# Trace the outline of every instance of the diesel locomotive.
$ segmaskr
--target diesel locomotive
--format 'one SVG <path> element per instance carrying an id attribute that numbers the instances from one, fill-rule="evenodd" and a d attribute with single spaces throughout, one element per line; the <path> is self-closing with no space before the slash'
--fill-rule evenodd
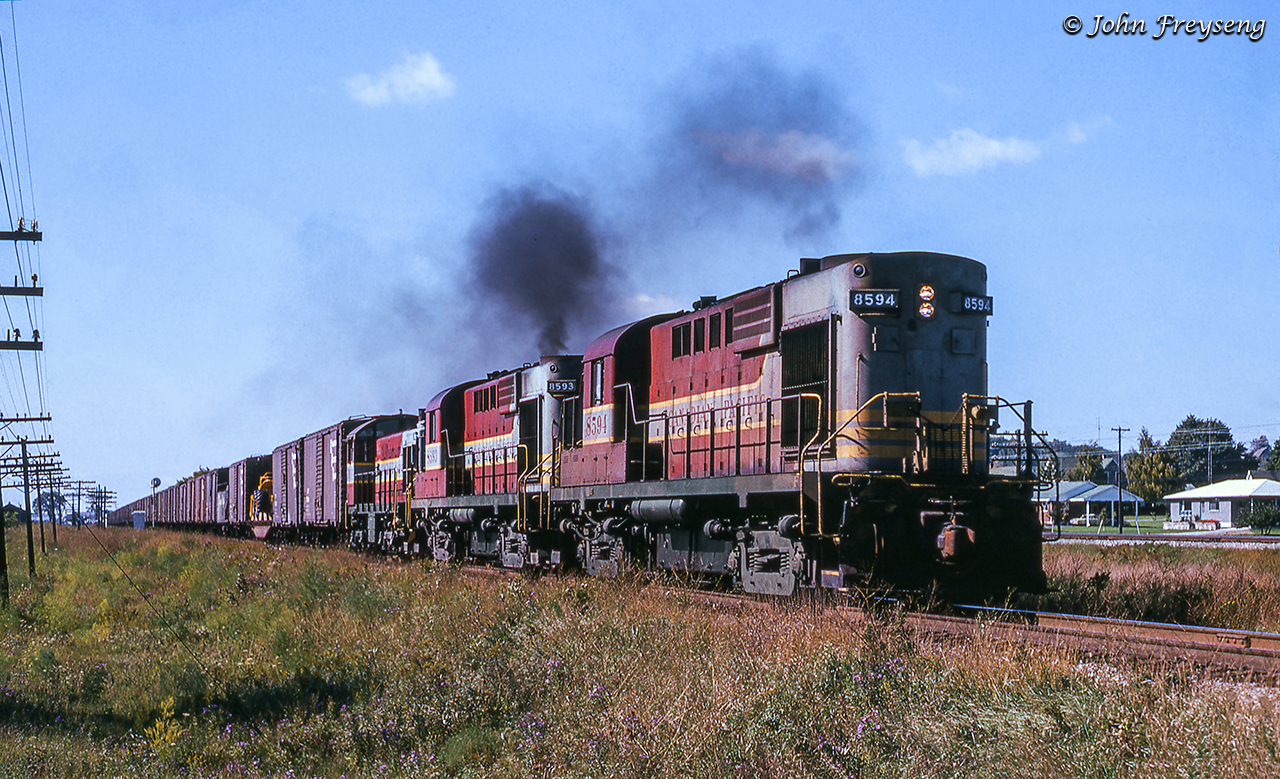
<path id="1" fill-rule="evenodd" d="M 416 413 L 348 419 L 259 456 L 194 477 L 120 511 L 145 511 L 156 525 L 193 526 L 266 538 L 344 540 L 354 547 L 522 569 L 575 568 L 606 577 L 628 568 L 674 571 L 739 587 L 749 593 L 787 595 L 800 588 L 932 590 L 951 597 L 1042 590 L 1041 527 L 1032 500 L 1037 478 L 1030 400 L 1015 405 L 987 393 L 986 332 L 993 309 L 984 265 L 971 259 L 934 253 L 906 252 L 807 258 L 783 280 L 720 298 L 704 296 L 687 311 L 645 318 L 602 334 L 579 355 L 556 355 L 444 389 Z M 992 437 L 1002 420 L 1011 423 L 1018 456 L 1012 467 L 992 468 Z"/>

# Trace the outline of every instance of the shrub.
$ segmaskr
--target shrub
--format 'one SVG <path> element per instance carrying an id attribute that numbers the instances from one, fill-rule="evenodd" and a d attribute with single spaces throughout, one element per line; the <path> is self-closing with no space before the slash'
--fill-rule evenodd
<path id="1" fill-rule="evenodd" d="M 1253 528 L 1267 533 L 1280 526 L 1280 504 L 1262 504 L 1245 511 L 1235 521 L 1236 525 Z"/>

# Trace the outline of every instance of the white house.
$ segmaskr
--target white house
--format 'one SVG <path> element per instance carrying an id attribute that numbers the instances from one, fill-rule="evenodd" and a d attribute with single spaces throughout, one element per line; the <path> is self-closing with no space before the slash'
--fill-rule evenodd
<path id="1" fill-rule="evenodd" d="M 1280 481 L 1262 478 L 1254 478 L 1251 474 L 1243 479 L 1233 479 L 1166 495 L 1170 510 L 1169 523 L 1180 527 L 1195 527 L 1200 529 L 1216 527 L 1232 527 L 1240 514 L 1261 503 L 1280 503 Z"/>

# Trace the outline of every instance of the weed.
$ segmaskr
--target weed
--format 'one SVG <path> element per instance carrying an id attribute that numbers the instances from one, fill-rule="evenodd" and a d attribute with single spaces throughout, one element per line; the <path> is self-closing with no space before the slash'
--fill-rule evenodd
<path id="1" fill-rule="evenodd" d="M 1009 644 L 983 630 L 961 644 L 916 635 L 892 609 L 854 625 L 818 609 L 780 604 L 751 609 L 708 609 L 678 590 L 642 587 L 635 579 L 470 580 L 452 566 L 381 564 L 342 551 L 275 547 L 146 531 L 97 531 L 161 614 L 157 617 L 84 531 L 69 530 L 33 586 L 18 578 L 0 648 L 0 775 L 423 777 L 895 777 L 900 776 L 1123 777 L 1264 775 L 1280 773 L 1280 705 L 1270 689 L 1199 682 L 1190 677 L 1085 661 L 1069 651 Z M 1267 614 L 1277 572 L 1260 560 L 1146 553 L 1061 553 L 1054 547 L 1045 555 L 1061 599 L 1101 609 L 1141 608 L 1240 619 Z"/>

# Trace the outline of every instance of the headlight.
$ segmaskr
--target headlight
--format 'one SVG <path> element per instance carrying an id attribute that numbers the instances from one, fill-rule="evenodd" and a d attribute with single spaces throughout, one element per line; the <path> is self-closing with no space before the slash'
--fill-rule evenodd
<path id="1" fill-rule="evenodd" d="M 932 302 L 935 295 L 935 290 L 930 284 L 922 284 L 919 288 L 918 294 L 919 302 L 917 311 L 920 317 L 924 319 L 931 319 L 935 312 L 935 308 Z"/>

